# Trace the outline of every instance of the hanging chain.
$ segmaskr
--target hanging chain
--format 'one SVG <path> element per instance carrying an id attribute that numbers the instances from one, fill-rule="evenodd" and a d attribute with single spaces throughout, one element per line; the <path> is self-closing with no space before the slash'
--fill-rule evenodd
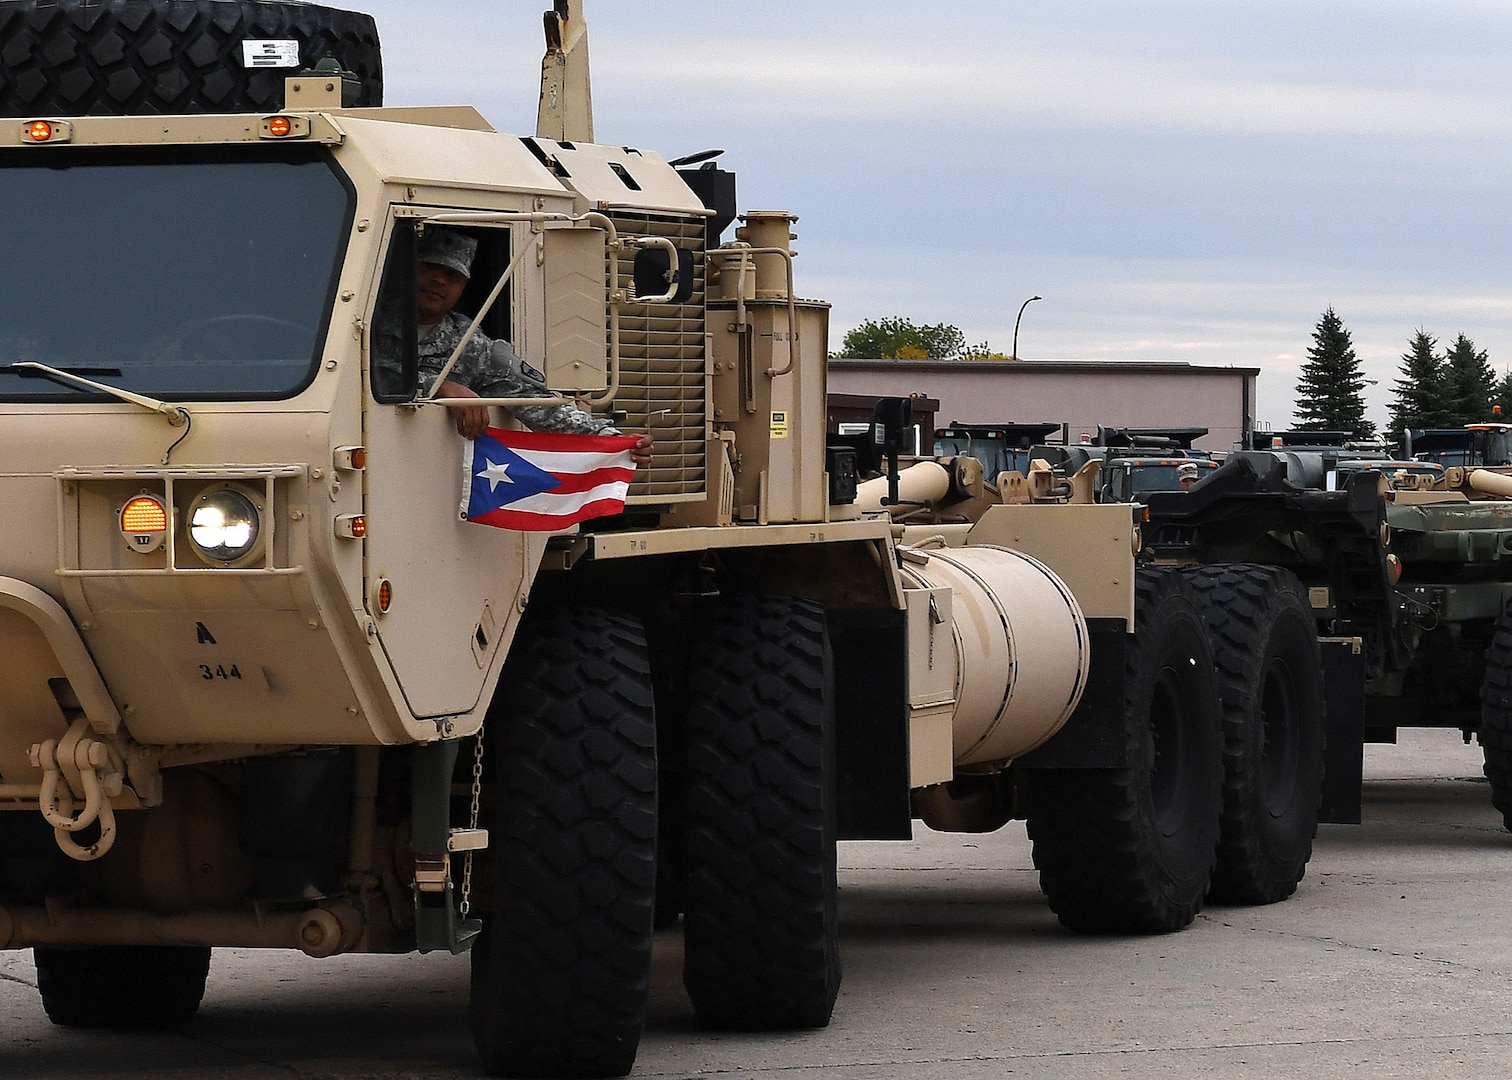
<path id="1" fill-rule="evenodd" d="M 475 831 L 478 827 L 483 773 L 484 743 L 484 728 L 480 727 L 476 735 L 472 777 L 468 828 Z M 465 853 L 459 915 L 465 919 L 470 911 L 470 899 L 474 854 L 471 849 Z"/>

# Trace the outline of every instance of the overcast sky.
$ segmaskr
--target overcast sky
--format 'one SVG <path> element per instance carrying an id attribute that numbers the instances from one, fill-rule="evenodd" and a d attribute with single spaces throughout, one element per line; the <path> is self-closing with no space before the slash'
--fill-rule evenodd
<path id="1" fill-rule="evenodd" d="M 1008 353 L 1020 303 L 1041 294 L 1024 315 L 1018 353 L 1027 359 L 1169 359 L 1260 368 L 1257 420 L 1278 429 L 1290 423 L 1297 375 L 1321 312 L 1332 304 L 1350 330 L 1367 375 L 1370 415 L 1381 423 L 1409 336 L 1421 326 L 1446 344 L 1462 331 L 1488 352 L 1498 375 L 1512 365 L 1512 221 L 1507 210 L 1512 156 L 1512 5 L 1500 0 L 1220 0 L 1060 0 L 1056 3 L 778 0 L 588 0 L 597 141 L 652 148 L 670 158 L 717 146 L 739 178 L 741 209 L 788 209 L 798 214 L 800 292 L 833 302 L 832 341 L 864 319 L 894 315 L 958 325 L 969 339 Z M 384 41 L 387 104 L 473 103 L 500 130 L 533 134 L 542 44 L 540 0 L 332 0 L 375 15 Z"/>

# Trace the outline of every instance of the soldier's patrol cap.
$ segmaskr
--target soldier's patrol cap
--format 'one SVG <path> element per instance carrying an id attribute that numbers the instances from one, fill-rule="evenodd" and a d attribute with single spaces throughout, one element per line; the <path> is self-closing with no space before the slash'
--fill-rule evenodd
<path id="1" fill-rule="evenodd" d="M 426 230 L 419 243 L 418 261 L 448 267 L 469 278 L 478 243 L 476 239 L 451 229 L 435 227 Z"/>
<path id="2" fill-rule="evenodd" d="M 1179 480 L 1191 479 L 1193 480 L 1197 479 L 1199 470 L 1195 464 L 1189 462 L 1181 464 L 1178 468 L 1177 475 Z"/>

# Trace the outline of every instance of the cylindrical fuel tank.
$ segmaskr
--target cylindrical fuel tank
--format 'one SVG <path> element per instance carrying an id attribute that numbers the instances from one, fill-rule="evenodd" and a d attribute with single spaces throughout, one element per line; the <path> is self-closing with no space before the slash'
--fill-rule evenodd
<path id="1" fill-rule="evenodd" d="M 921 461 L 899 471 L 899 501 L 907 503 L 938 502 L 950 492 L 950 472 L 936 461 Z M 856 503 L 862 512 L 878 511 L 884 509 L 882 500 L 888 496 L 889 487 L 887 477 L 878 477 L 859 484 Z"/>
<path id="2" fill-rule="evenodd" d="M 954 764 L 958 767 L 1009 762 L 1047 741 L 1073 713 L 1085 686 L 1090 663 L 1090 643 L 1084 616 L 1070 589 L 1045 565 L 1022 553 L 986 545 L 912 551 L 901 567 L 907 588 L 951 588 L 951 632 L 956 660 L 953 735 Z"/>
<path id="3" fill-rule="evenodd" d="M 1498 473 L 1483 469 L 1477 469 L 1469 473 L 1469 483 L 1472 488 L 1478 491 L 1504 498 L 1512 497 L 1512 476 Z"/>

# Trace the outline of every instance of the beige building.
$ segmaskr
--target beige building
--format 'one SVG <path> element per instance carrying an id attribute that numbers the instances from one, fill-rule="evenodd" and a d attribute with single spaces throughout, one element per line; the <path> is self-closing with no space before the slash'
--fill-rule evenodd
<path id="1" fill-rule="evenodd" d="M 920 394 L 938 400 L 937 423 L 1055 422 L 1067 425 L 1072 443 L 1102 427 L 1207 427 L 1210 433 L 1195 445 L 1213 451 L 1233 450 L 1253 427 L 1258 367 L 1200 366 L 1174 361 L 983 361 L 831 360 L 828 365 L 830 394 L 897 396 Z"/>

